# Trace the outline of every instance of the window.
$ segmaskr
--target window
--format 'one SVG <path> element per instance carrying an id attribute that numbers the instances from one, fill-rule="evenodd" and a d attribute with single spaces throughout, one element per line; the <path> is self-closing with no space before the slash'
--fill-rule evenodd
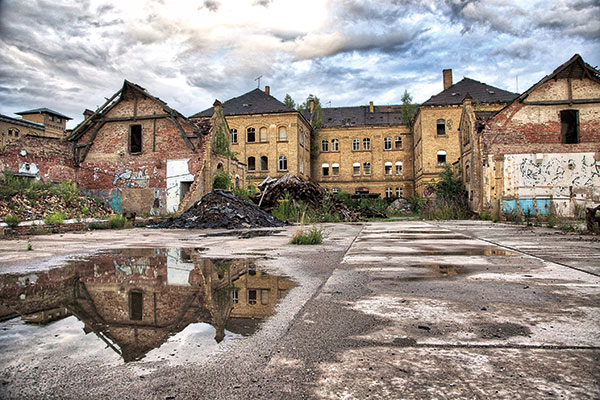
<path id="1" fill-rule="evenodd" d="M 53 119 L 54 119 L 52 115 L 48 115 L 48 119 L 49 121 L 53 121 Z"/>
<path id="2" fill-rule="evenodd" d="M 334 195 L 339 193 L 339 188 L 333 188 L 332 190 L 332 194 L 334 194 Z"/>
<path id="3" fill-rule="evenodd" d="M 300 160 L 299 165 L 299 171 L 300 173 L 304 173 L 304 161 L 302 160 Z"/>
<path id="4" fill-rule="evenodd" d="M 332 139 L 331 142 L 331 151 L 339 151 L 339 141 L 336 139 Z"/>
<path id="5" fill-rule="evenodd" d="M 303 146 L 304 144 L 304 135 L 301 129 L 298 133 L 298 138 L 299 144 Z"/>
<path id="6" fill-rule="evenodd" d="M 335 176 L 339 175 L 339 164 L 337 163 L 333 163 L 332 166 L 332 175 Z"/>
<path id="7" fill-rule="evenodd" d="M 234 289 L 233 292 L 233 304 L 238 304 L 239 300 L 239 289 Z"/>
<path id="8" fill-rule="evenodd" d="M 61 118 L 60 117 L 56 117 L 56 121 L 57 123 L 61 123 Z"/>
<path id="9" fill-rule="evenodd" d="M 322 166 L 322 176 L 324 177 L 329 176 L 329 164 L 325 163 L 323 163 Z"/>
<path id="10" fill-rule="evenodd" d="M 257 302 L 257 291 L 252 289 L 253 290 L 248 290 L 248 304 L 253 305 L 255 305 Z"/>
<path id="11" fill-rule="evenodd" d="M 360 150 L 360 140 L 355 138 L 352 142 L 352 149 L 353 151 L 357 151 Z"/>
<path id="12" fill-rule="evenodd" d="M 398 136 L 396 136 L 394 140 L 394 143 L 395 149 L 401 149 L 402 147 L 402 137 Z"/>
<path id="13" fill-rule="evenodd" d="M 266 171 L 269 169 L 268 164 L 268 157 L 266 156 L 261 156 L 260 159 L 260 170 L 262 171 Z"/>
<path id="14" fill-rule="evenodd" d="M 561 124 L 562 144 L 575 144 L 579 143 L 579 135 L 578 122 L 579 118 L 578 114 L 578 110 L 564 110 L 560 112 Z"/>
<path id="15" fill-rule="evenodd" d="M 384 150 L 391 150 L 392 148 L 392 138 L 390 137 L 385 137 L 384 142 Z"/>
<path id="16" fill-rule="evenodd" d="M 386 187 L 385 192 L 385 197 L 388 198 L 392 197 L 393 195 L 393 189 L 390 187 Z"/>
<path id="17" fill-rule="evenodd" d="M 360 163 L 353 163 L 353 175 L 360 175 Z"/>
<path id="18" fill-rule="evenodd" d="M 142 125 L 130 125 L 130 153 L 142 153 Z"/>
<path id="19" fill-rule="evenodd" d="M 371 166 L 370 162 L 364 162 L 363 165 L 364 175 L 370 175 L 371 173 Z"/>
<path id="20" fill-rule="evenodd" d="M 470 167 L 468 164 L 465 169 L 465 180 L 467 183 L 470 182 Z"/>
<path id="21" fill-rule="evenodd" d="M 396 162 L 395 165 L 395 172 L 397 175 L 401 175 L 402 173 L 402 167 L 403 169 L 402 162 Z"/>
<path id="22" fill-rule="evenodd" d="M 403 196 L 403 188 L 399 187 L 398 187 L 396 189 L 396 197 L 400 197 L 399 198 Z"/>
<path id="23" fill-rule="evenodd" d="M 256 168 L 256 164 L 255 157 L 251 156 L 249 158 L 248 156 L 247 165 L 248 171 L 254 171 Z"/>
<path id="24" fill-rule="evenodd" d="M 329 144 L 328 140 L 322 140 L 321 145 L 321 151 L 324 152 L 328 152 L 329 150 Z"/>
<path id="25" fill-rule="evenodd" d="M 443 119 L 438 119 L 437 122 L 437 135 L 440 136 L 446 135 L 446 127 L 445 120 Z"/>
<path id="26" fill-rule="evenodd" d="M 282 171 L 286 171 L 288 169 L 287 164 L 287 157 L 284 155 L 283 155 L 279 157 L 278 164 L 278 170 Z"/>
<path id="27" fill-rule="evenodd" d="M 129 293 L 129 302 L 130 316 L 130 320 L 142 320 L 143 316 L 143 292 L 139 290 L 131 290 Z"/>
<path id="28" fill-rule="evenodd" d="M 256 140 L 255 132 L 255 128 L 247 128 L 247 137 L 246 141 L 250 143 L 255 142 Z"/>
<path id="29" fill-rule="evenodd" d="M 287 128 L 282 126 L 283 127 L 279 127 L 278 132 L 278 140 L 281 141 L 287 141 Z"/>
<path id="30" fill-rule="evenodd" d="M 386 162 L 385 161 L 384 167 L 384 171 L 385 175 L 392 175 L 392 162 L 388 162 L 390 161 Z"/>
<path id="31" fill-rule="evenodd" d="M 237 129 L 232 129 L 230 130 L 231 138 L 231 143 L 233 144 L 237 144 L 238 142 L 238 136 Z"/>
<path id="32" fill-rule="evenodd" d="M 269 303 L 269 296 L 270 290 L 268 289 L 261 289 L 261 304 L 264 305 L 268 305 Z"/>
<path id="33" fill-rule="evenodd" d="M 261 127 L 259 131 L 260 137 L 260 142 L 266 142 L 267 140 L 267 128 L 265 127 Z"/>
<path id="34" fill-rule="evenodd" d="M 370 145 L 370 139 L 368 138 L 364 138 L 363 141 L 363 150 L 370 150 L 371 146 Z"/>
<path id="35" fill-rule="evenodd" d="M 240 177 L 238 176 L 236 176 L 235 181 L 235 188 L 238 189 L 239 189 L 240 185 Z"/>
<path id="36" fill-rule="evenodd" d="M 12 136 L 17 137 L 19 136 L 19 130 L 15 128 L 10 128 L 12 129 L 8 129 L 8 136 Z"/>
<path id="37" fill-rule="evenodd" d="M 441 150 L 437 152 L 437 164 L 441 166 L 446 164 L 446 152 L 442 150 Z"/>

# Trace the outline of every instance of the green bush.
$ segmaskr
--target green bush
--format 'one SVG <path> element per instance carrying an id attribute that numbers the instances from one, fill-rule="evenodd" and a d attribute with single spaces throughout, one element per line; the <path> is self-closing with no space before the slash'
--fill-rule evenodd
<path id="1" fill-rule="evenodd" d="M 229 189 L 231 185 L 231 181 L 228 173 L 226 172 L 218 172 L 215 176 L 213 182 L 213 189 L 222 189 L 227 190 Z"/>
<path id="2" fill-rule="evenodd" d="M 108 222 L 108 224 L 109 228 L 114 229 L 120 229 L 125 227 L 129 227 L 131 225 L 127 219 L 121 214 L 122 215 L 117 215 L 110 218 Z"/>
<path id="3" fill-rule="evenodd" d="M 505 217 L 508 222 L 512 222 L 517 224 L 521 224 L 523 223 L 523 219 L 518 209 L 512 209 L 512 210 L 508 212 L 504 212 Z"/>
<path id="4" fill-rule="evenodd" d="M 252 203 L 251 199 L 250 198 L 250 191 L 242 188 L 237 188 L 233 190 L 233 193 L 247 201 Z"/>
<path id="5" fill-rule="evenodd" d="M 309 245 L 322 244 L 324 236 L 324 232 L 322 228 L 319 228 L 313 225 L 309 231 L 305 232 L 302 228 L 298 231 L 296 233 L 291 239 L 290 244 L 305 245 Z"/>
<path id="6" fill-rule="evenodd" d="M 7 214 L 5 218 L 4 217 L 4 222 L 11 228 L 17 227 L 20 221 L 20 220 L 16 215 L 12 214 Z"/>
<path id="7" fill-rule="evenodd" d="M 487 221 L 492 220 L 492 216 L 490 212 L 488 211 L 483 211 L 479 216 L 481 220 L 485 220 Z"/>
<path id="8" fill-rule="evenodd" d="M 66 214 L 61 211 L 56 211 L 50 214 L 49 214 L 44 218 L 44 222 L 48 225 L 59 225 L 63 223 L 66 218 Z"/>

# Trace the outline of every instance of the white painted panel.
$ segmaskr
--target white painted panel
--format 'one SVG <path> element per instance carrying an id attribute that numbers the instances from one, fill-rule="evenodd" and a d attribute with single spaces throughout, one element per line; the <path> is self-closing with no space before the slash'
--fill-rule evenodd
<path id="1" fill-rule="evenodd" d="M 185 181 L 189 182 L 194 180 L 194 176 L 189 172 L 188 163 L 190 159 L 175 159 L 167 160 L 167 170 L 166 174 L 167 178 L 166 186 L 167 198 L 167 212 L 176 212 L 180 202 L 180 182 Z"/>

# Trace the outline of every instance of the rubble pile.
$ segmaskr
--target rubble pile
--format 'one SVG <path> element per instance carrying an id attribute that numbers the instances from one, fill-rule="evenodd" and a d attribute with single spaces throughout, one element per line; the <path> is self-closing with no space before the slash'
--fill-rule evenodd
<path id="1" fill-rule="evenodd" d="M 178 217 L 170 219 L 155 226 L 159 228 L 213 229 L 232 229 L 266 227 L 279 227 L 287 224 L 274 217 L 254 204 L 248 202 L 230 191 L 215 189 L 203 197 L 191 207 Z"/>
<path id="2" fill-rule="evenodd" d="M 411 211 L 411 206 L 409 201 L 403 198 L 398 198 L 387 207 L 387 211 L 390 212 L 399 212 L 410 213 Z"/>

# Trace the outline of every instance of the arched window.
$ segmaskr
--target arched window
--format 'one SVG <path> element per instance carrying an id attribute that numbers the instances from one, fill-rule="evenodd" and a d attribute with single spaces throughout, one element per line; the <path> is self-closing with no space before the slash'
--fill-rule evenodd
<path id="1" fill-rule="evenodd" d="M 328 140 L 325 140 L 325 139 L 321 141 L 321 152 L 328 152 L 329 150 L 329 144 Z"/>
<path id="2" fill-rule="evenodd" d="M 395 172 L 397 175 L 401 175 L 403 167 L 402 162 L 399 161 L 395 163 Z"/>
<path id="3" fill-rule="evenodd" d="M 222 163 L 218 163 L 217 167 L 217 171 L 222 171 L 223 169 L 223 165 Z"/>
<path id="4" fill-rule="evenodd" d="M 327 177 L 325 176 L 329 176 L 329 164 L 325 163 L 323 163 L 322 166 L 322 176 Z"/>
<path id="5" fill-rule="evenodd" d="M 390 161 L 386 162 L 385 161 L 384 168 L 385 175 L 392 175 L 392 166 L 393 168 L 392 162 L 388 162 Z"/>
<path id="6" fill-rule="evenodd" d="M 240 186 L 239 187 L 240 180 L 239 176 L 236 175 L 235 182 L 235 187 L 237 190 Z"/>
<path id="7" fill-rule="evenodd" d="M 247 142 L 251 143 L 256 141 L 255 130 L 255 128 L 247 128 Z"/>
<path id="8" fill-rule="evenodd" d="M 230 130 L 231 138 L 231 143 L 233 144 L 237 144 L 238 142 L 238 136 L 237 129 L 232 129 Z"/>
<path id="9" fill-rule="evenodd" d="M 468 164 L 465 169 L 465 180 L 467 183 L 470 182 L 470 167 Z"/>
<path id="10" fill-rule="evenodd" d="M 332 166 L 332 175 L 335 176 L 339 175 L 339 164 L 337 163 L 333 163 Z"/>
<path id="11" fill-rule="evenodd" d="M 355 138 L 354 140 L 353 138 L 352 145 L 353 146 L 352 149 L 353 151 L 357 151 L 360 150 L 360 139 Z"/>
<path id="12" fill-rule="evenodd" d="M 363 162 L 363 167 L 364 175 L 370 175 L 371 173 L 371 166 L 370 162 L 365 162 L 364 164 Z"/>
<path id="13" fill-rule="evenodd" d="M 370 139 L 368 138 L 363 138 L 363 150 L 370 150 L 371 146 L 370 145 Z"/>
<path id="14" fill-rule="evenodd" d="M 441 150 L 437 152 L 437 164 L 440 165 L 445 165 L 446 163 L 446 152 L 443 150 Z"/>
<path id="15" fill-rule="evenodd" d="M 267 128 L 265 127 L 261 127 L 259 131 L 260 135 L 260 142 L 266 142 L 267 140 Z"/>
<path id="16" fill-rule="evenodd" d="M 260 170 L 262 171 L 266 171 L 269 169 L 268 164 L 268 157 L 266 156 L 261 156 L 260 159 Z"/>
<path id="17" fill-rule="evenodd" d="M 360 170 L 361 168 L 360 163 L 356 162 L 357 163 L 353 163 L 353 175 L 360 175 Z"/>
<path id="18" fill-rule="evenodd" d="M 445 120 L 443 119 L 438 119 L 437 122 L 437 135 L 440 136 L 446 135 L 446 127 Z"/>
<path id="19" fill-rule="evenodd" d="M 338 139 L 332 139 L 331 142 L 331 151 L 339 151 L 339 143 Z"/>
<path id="20" fill-rule="evenodd" d="M 287 141 L 287 128 L 283 126 L 282 126 L 278 128 L 278 140 L 281 141 Z"/>
<path id="21" fill-rule="evenodd" d="M 390 137 L 385 137 L 384 142 L 384 150 L 391 150 L 392 148 L 392 138 Z"/>
<path id="22" fill-rule="evenodd" d="M 248 171 L 253 171 L 257 168 L 256 167 L 255 157 L 251 156 L 247 158 L 247 167 Z"/>
<path id="23" fill-rule="evenodd" d="M 394 143 L 395 149 L 401 149 L 402 147 L 402 137 L 398 136 L 396 136 L 394 140 Z"/>
<path id="24" fill-rule="evenodd" d="M 285 171 L 288 169 L 287 162 L 287 157 L 284 155 L 283 155 L 279 157 L 278 164 L 278 169 L 281 171 Z"/>

